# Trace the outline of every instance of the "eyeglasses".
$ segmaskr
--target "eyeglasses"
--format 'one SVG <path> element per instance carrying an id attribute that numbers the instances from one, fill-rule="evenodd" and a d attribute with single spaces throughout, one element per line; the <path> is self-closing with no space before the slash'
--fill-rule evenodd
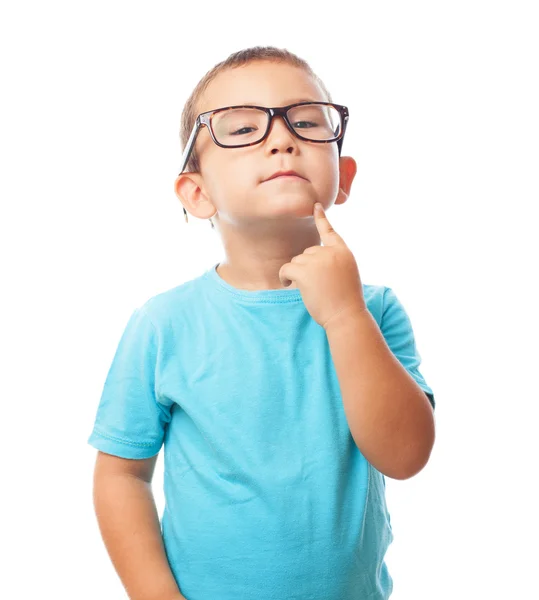
<path id="1" fill-rule="evenodd" d="M 250 105 L 240 105 L 211 110 L 199 114 L 194 125 L 181 160 L 180 174 L 182 174 L 188 161 L 200 129 L 204 126 L 208 127 L 212 139 L 216 145 L 225 148 L 239 148 L 259 144 L 268 136 L 272 121 L 275 116 L 282 116 L 289 130 L 300 139 L 311 142 L 320 143 L 337 142 L 339 154 L 341 154 L 343 139 L 349 117 L 348 107 L 326 102 L 303 102 L 281 107 L 268 108 Z"/>

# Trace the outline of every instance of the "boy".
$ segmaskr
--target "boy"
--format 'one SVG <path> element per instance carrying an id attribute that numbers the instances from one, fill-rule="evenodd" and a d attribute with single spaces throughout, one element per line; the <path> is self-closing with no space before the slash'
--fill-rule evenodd
<path id="1" fill-rule="evenodd" d="M 354 257 L 324 214 L 329 206 L 346 202 L 357 167 L 352 157 L 339 156 L 348 112 L 345 106 L 333 104 L 329 93 L 303 60 L 285 50 L 257 47 L 233 54 L 207 74 L 194 90 L 181 116 L 184 159 L 174 188 L 185 210 L 202 219 L 214 218 L 227 258 L 196 278 L 151 298 L 132 313 L 111 365 L 89 443 L 99 450 L 95 473 L 94 498 L 100 528 L 112 561 L 132 600 L 339 600 L 388 599 L 393 582 L 383 559 L 393 536 L 385 500 L 385 475 L 401 480 L 415 475 L 427 462 L 434 442 L 434 395 L 417 368 L 420 363 L 409 318 L 391 288 L 362 284 Z M 150 489 L 156 457 L 163 443 L 165 504 L 161 529 Z"/>

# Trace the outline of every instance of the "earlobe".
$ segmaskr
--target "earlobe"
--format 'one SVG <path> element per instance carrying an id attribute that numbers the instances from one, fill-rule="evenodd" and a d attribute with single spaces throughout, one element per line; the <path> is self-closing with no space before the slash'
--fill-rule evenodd
<path id="1" fill-rule="evenodd" d="M 339 205 L 345 203 L 349 197 L 349 194 L 345 192 L 345 190 L 341 187 L 339 187 L 339 190 L 336 198 L 334 203 L 335 205 Z"/>

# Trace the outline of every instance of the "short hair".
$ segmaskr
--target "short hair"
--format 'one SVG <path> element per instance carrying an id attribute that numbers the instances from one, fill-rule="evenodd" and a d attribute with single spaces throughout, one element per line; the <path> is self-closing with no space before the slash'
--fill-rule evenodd
<path id="1" fill-rule="evenodd" d="M 218 74 L 226 69 L 244 65 L 254 61 L 267 61 L 284 63 L 301 68 L 314 79 L 327 97 L 327 102 L 333 102 L 329 91 L 323 82 L 314 72 L 308 63 L 303 59 L 286 49 L 282 49 L 271 46 L 255 46 L 231 54 L 223 61 L 217 64 L 209 71 L 203 77 L 198 83 L 185 103 L 181 118 L 180 138 L 183 152 L 185 148 L 198 114 L 197 109 L 198 101 L 210 83 Z M 199 159 L 193 147 L 189 160 L 185 166 L 185 171 L 192 172 L 200 172 L 200 164 Z"/>

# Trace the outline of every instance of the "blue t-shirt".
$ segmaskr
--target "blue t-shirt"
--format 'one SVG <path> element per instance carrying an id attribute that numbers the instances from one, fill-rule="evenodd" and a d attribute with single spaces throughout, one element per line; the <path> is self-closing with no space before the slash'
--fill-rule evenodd
<path id="1" fill-rule="evenodd" d="M 298 288 L 250 291 L 235 288 L 224 281 L 216 271 L 219 262 L 198 277 L 150 298 L 132 313 L 121 338 L 105 382 L 89 444 L 106 453 L 134 460 L 155 456 L 164 444 L 164 489 L 165 505 L 161 520 L 162 535 L 170 567 L 183 594 L 190 600 L 386 600 L 394 587 L 383 557 L 393 538 L 385 497 L 385 477 L 364 458 L 351 437 L 325 330 L 309 315 Z M 407 313 L 390 287 L 363 284 L 364 299 L 392 351 L 434 404 L 434 396 L 418 369 L 421 360 Z"/>

